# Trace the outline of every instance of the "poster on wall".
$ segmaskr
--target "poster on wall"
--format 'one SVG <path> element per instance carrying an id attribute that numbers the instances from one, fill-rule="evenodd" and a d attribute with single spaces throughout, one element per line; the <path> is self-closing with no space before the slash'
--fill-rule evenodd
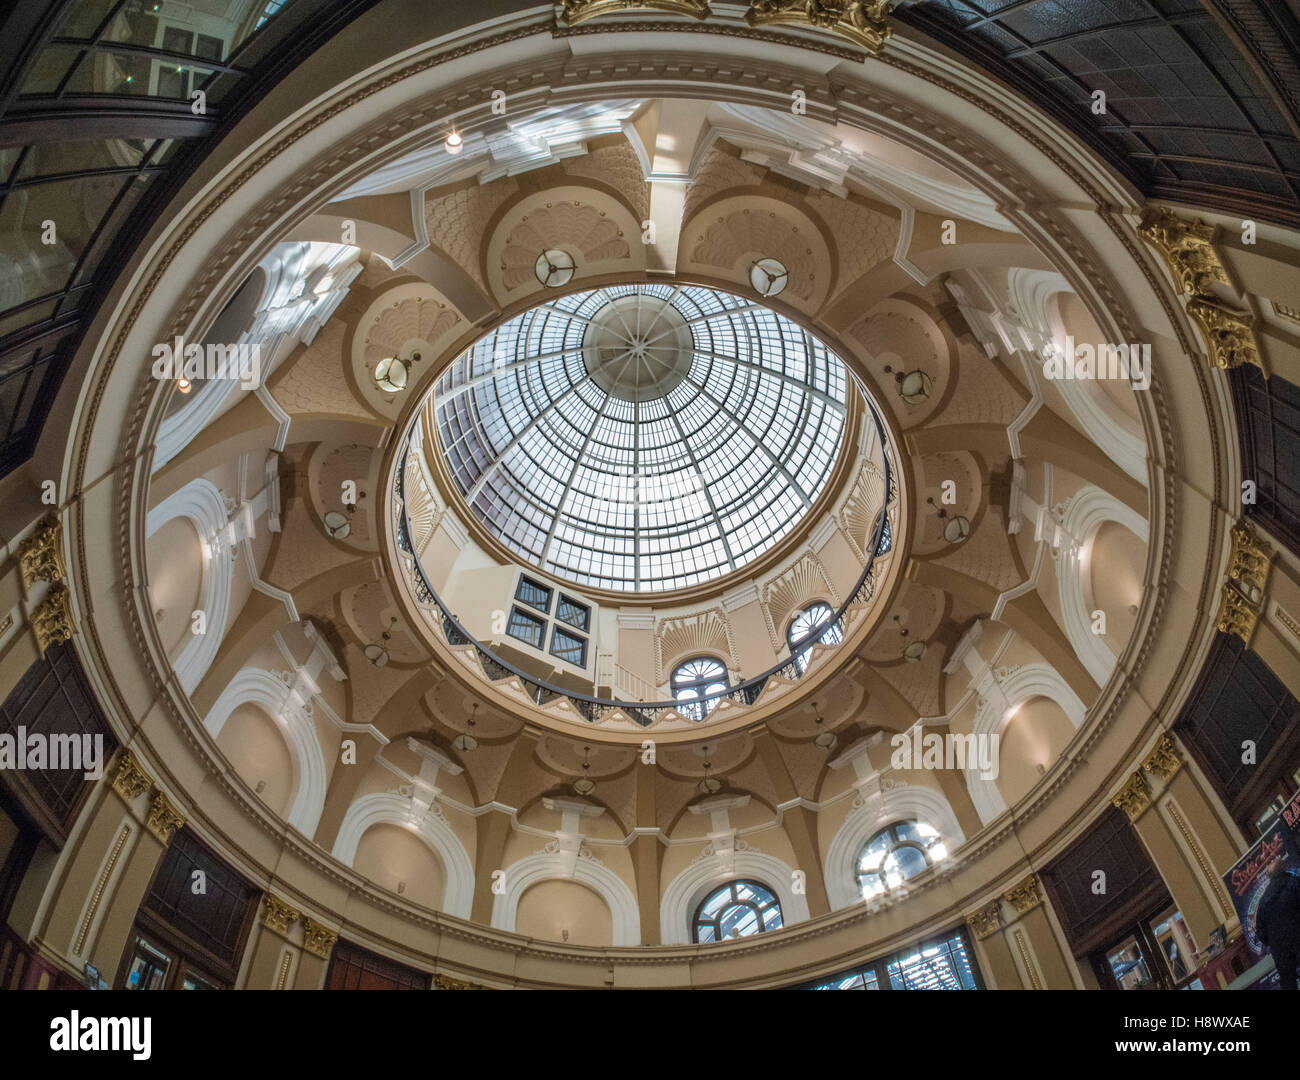
<path id="1" fill-rule="evenodd" d="M 1294 834 L 1300 833 L 1300 793 L 1297 793 L 1283 809 L 1263 835 L 1232 867 L 1224 876 L 1224 881 L 1230 893 L 1248 945 L 1257 960 L 1267 953 L 1267 948 L 1257 939 L 1256 918 L 1258 906 L 1271 881 L 1270 867 L 1278 856 L 1285 854 L 1287 847 L 1281 830 L 1288 829 Z"/>

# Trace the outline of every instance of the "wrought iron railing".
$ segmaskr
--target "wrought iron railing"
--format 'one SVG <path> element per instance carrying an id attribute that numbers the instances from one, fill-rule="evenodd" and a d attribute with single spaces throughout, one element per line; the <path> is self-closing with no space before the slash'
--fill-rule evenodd
<path id="1" fill-rule="evenodd" d="M 888 514 L 897 499 L 897 488 L 888 453 L 884 427 L 874 409 L 868 408 L 881 440 L 886 497 L 874 525 L 868 559 L 857 584 L 829 621 L 821 624 L 778 665 L 717 692 L 682 701 L 629 701 L 586 694 L 546 682 L 500 657 L 466 630 L 433 588 L 414 547 L 405 496 L 405 476 L 412 432 L 419 421 L 418 415 L 406 435 L 406 447 L 397 471 L 395 490 L 399 510 L 396 539 L 398 549 L 410 556 L 414 571 L 413 590 L 420 603 L 436 605 L 443 637 L 450 647 L 473 645 L 484 673 L 492 682 L 517 677 L 533 702 L 540 706 L 559 698 L 566 699 L 583 718 L 594 723 L 618 709 L 646 728 L 670 712 L 702 721 L 723 698 L 747 706 L 755 704 L 769 680 L 778 677 L 791 681 L 801 678 L 809 668 L 807 660 L 812 650 L 827 638 L 845 639 L 849 608 L 869 601 L 875 592 L 875 558 L 890 551 L 893 538 Z"/>

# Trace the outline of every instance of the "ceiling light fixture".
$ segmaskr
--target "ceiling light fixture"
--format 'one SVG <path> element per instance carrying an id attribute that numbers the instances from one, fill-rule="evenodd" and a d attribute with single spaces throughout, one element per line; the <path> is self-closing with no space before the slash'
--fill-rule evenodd
<path id="1" fill-rule="evenodd" d="M 188 379 L 183 377 L 176 380 L 176 389 L 182 394 L 189 394 L 192 388 L 192 382 Z"/>
<path id="2" fill-rule="evenodd" d="M 717 793 L 722 787 L 722 782 L 716 778 L 710 775 L 711 762 L 708 758 L 708 746 L 702 746 L 702 752 L 706 759 L 704 763 L 704 776 L 696 787 L 701 794 L 710 795 Z"/>
<path id="3" fill-rule="evenodd" d="M 789 278 L 789 273 L 785 265 L 775 258 L 761 258 L 752 264 L 750 270 L 750 281 L 752 286 L 762 297 L 769 298 L 778 295 L 786 288 Z"/>
<path id="4" fill-rule="evenodd" d="M 324 525 L 331 538 L 338 540 L 346 539 L 350 534 L 351 525 L 349 516 L 352 511 L 352 506 L 348 504 L 348 515 L 337 511 L 331 511 L 325 514 L 323 520 Z"/>
<path id="5" fill-rule="evenodd" d="M 589 757 L 590 746 L 584 746 L 583 775 L 573 782 L 573 791 L 582 796 L 589 796 L 596 788 L 596 783 L 588 776 L 590 768 Z"/>
<path id="6" fill-rule="evenodd" d="M 907 642 L 906 640 L 910 632 L 906 627 L 901 626 L 901 616 L 894 613 L 893 618 L 895 623 L 900 624 L 898 627 L 900 635 L 904 640 L 904 644 L 901 655 L 906 661 L 917 662 L 923 658 L 927 647 L 926 642 L 918 640 Z"/>
<path id="7" fill-rule="evenodd" d="M 452 745 L 457 751 L 464 753 L 471 752 L 478 747 L 478 740 L 471 734 L 476 722 L 476 716 L 479 706 L 479 702 L 474 702 L 471 707 L 471 714 L 467 722 L 467 730 L 453 740 Z"/>
<path id="8" fill-rule="evenodd" d="M 953 544 L 962 542 L 971 534 L 971 524 L 968 518 L 963 515 L 957 515 L 950 518 L 946 509 L 942 507 L 937 507 L 933 497 L 927 497 L 927 503 L 936 507 L 936 515 L 943 523 L 943 536 L 946 541 Z"/>
<path id="9" fill-rule="evenodd" d="M 906 404 L 914 406 L 922 403 L 931 397 L 933 385 L 931 377 L 921 369 L 915 369 L 906 373 L 893 371 L 891 365 L 885 365 L 884 372 L 893 374 L 898 394 Z"/>
<path id="10" fill-rule="evenodd" d="M 446 136 L 445 147 L 448 153 L 453 154 L 459 154 L 462 150 L 464 146 L 464 141 L 462 136 L 454 129 Z"/>
<path id="11" fill-rule="evenodd" d="M 367 644 L 364 649 L 364 653 L 367 660 L 376 667 L 384 667 L 389 662 L 390 656 L 387 645 L 391 635 L 391 629 L 398 619 L 394 616 L 390 618 L 388 629 L 384 630 L 381 636 L 383 644 L 377 641 Z"/>
<path id="12" fill-rule="evenodd" d="M 821 749 L 829 751 L 835 746 L 837 739 L 835 733 L 823 727 L 824 721 L 819 710 L 818 703 L 814 701 L 813 706 L 816 717 L 816 724 L 818 728 L 818 732 L 813 741 L 815 745 Z"/>
<path id="13" fill-rule="evenodd" d="M 576 271 L 576 264 L 572 256 L 560 249 L 548 249 L 539 255 L 535 265 L 535 272 L 539 281 L 548 288 L 562 287 L 572 279 Z"/>
<path id="14" fill-rule="evenodd" d="M 376 384 L 380 390 L 390 393 L 398 393 L 406 388 L 409 375 L 409 365 L 419 361 L 422 355 L 418 352 L 412 352 L 409 361 L 395 356 L 382 358 L 375 366 L 374 373 Z"/>

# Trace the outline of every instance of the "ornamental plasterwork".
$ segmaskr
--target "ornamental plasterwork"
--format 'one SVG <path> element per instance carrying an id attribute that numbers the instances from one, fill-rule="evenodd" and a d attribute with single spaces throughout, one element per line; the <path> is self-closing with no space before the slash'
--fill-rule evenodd
<path id="1" fill-rule="evenodd" d="M 1003 897 L 1016 911 L 1018 915 L 1024 915 L 1042 903 L 1043 899 L 1036 874 L 1032 873 L 1007 891 Z"/>
<path id="2" fill-rule="evenodd" d="M 50 513 L 38 524 L 34 533 L 19 545 L 20 570 L 24 587 L 29 589 L 38 581 L 56 582 L 64 580 L 67 576 L 62 554 L 62 523 L 56 516 Z"/>
<path id="3" fill-rule="evenodd" d="M 124 747 L 118 756 L 112 780 L 112 788 L 129 804 L 148 792 L 153 785 L 152 779 L 143 771 L 133 753 Z"/>
<path id="4" fill-rule="evenodd" d="M 563 15 L 567 25 L 574 25 L 599 16 L 618 13 L 656 11 L 702 19 L 710 15 L 709 0 L 563 0 Z"/>
<path id="5" fill-rule="evenodd" d="M 145 822 L 146 828 L 164 845 L 168 844 L 177 830 L 185 824 L 185 819 L 160 790 L 155 790 Z"/>
<path id="6" fill-rule="evenodd" d="M 838 603 L 822 561 L 813 552 L 807 552 L 792 565 L 763 586 L 762 603 L 773 648 L 779 651 L 785 644 L 783 628 L 790 615 L 825 595 Z"/>
<path id="7" fill-rule="evenodd" d="M 830 30 L 875 55 L 880 53 L 892 32 L 888 17 L 895 0 L 752 0 L 745 20 L 755 27 L 774 24 L 813 27 Z"/>
<path id="8" fill-rule="evenodd" d="M 729 658 L 728 670 L 737 667 L 730 622 L 724 610 L 718 606 L 696 614 L 658 620 L 655 627 L 656 649 L 656 682 L 663 683 L 667 677 L 665 665 L 683 657 L 702 652 L 723 653 Z"/>
<path id="9" fill-rule="evenodd" d="M 300 917 L 301 913 L 295 908 L 268 892 L 263 896 L 262 922 L 270 929 L 284 937 L 288 937 L 291 928 Z"/>
<path id="10" fill-rule="evenodd" d="M 32 611 L 30 619 L 42 656 L 53 646 L 68 641 L 75 631 L 69 603 L 70 593 L 66 584 L 60 580 L 50 588 L 44 601 Z"/>
<path id="11" fill-rule="evenodd" d="M 1257 606 L 1263 600 L 1263 594 L 1273 550 L 1272 546 L 1259 538 L 1250 524 L 1242 520 L 1231 530 L 1232 544 L 1228 574 L 1229 578 L 1248 601 Z"/>
<path id="12" fill-rule="evenodd" d="M 1249 646 L 1259 615 L 1259 609 L 1250 603 L 1239 591 L 1228 584 L 1223 584 L 1220 604 L 1216 618 L 1216 629 L 1223 633 L 1237 635 Z"/>
<path id="13" fill-rule="evenodd" d="M 1002 928 L 1002 919 L 1000 901 L 994 900 L 985 907 L 974 912 L 967 916 L 967 921 L 978 939 L 984 940 Z"/>
<path id="14" fill-rule="evenodd" d="M 441 974 L 433 975 L 432 989 L 437 990 L 485 990 L 483 986 L 464 980 L 457 979 Z"/>
<path id="15" fill-rule="evenodd" d="M 304 914 L 300 916 L 304 929 L 304 949 L 310 953 L 323 959 L 329 959 L 333 948 L 338 938 L 338 934 Z"/>
<path id="16" fill-rule="evenodd" d="M 1130 821 L 1136 821 L 1151 803 L 1152 794 L 1146 779 L 1141 772 L 1135 772 L 1112 801 L 1113 805 L 1126 813 Z"/>
<path id="17" fill-rule="evenodd" d="M 1166 732 L 1161 738 L 1142 763 L 1143 771 L 1154 774 L 1167 782 L 1183 765 L 1182 754 L 1172 736 Z"/>
<path id="18" fill-rule="evenodd" d="M 1231 289 L 1231 282 L 1213 243 L 1216 228 L 1203 222 L 1182 220 L 1166 208 L 1148 213 L 1138 232 L 1159 254 L 1188 301 L 1187 310 L 1197 322 L 1207 343 L 1212 366 L 1226 370 L 1249 363 L 1263 368 L 1253 327 L 1255 320 L 1253 314 L 1228 307 L 1214 291 L 1219 286 Z"/>

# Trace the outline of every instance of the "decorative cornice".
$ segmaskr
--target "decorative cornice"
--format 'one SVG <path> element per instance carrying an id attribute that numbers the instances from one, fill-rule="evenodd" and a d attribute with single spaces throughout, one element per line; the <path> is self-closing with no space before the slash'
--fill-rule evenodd
<path id="1" fill-rule="evenodd" d="M 307 915 L 300 915 L 304 930 L 304 942 L 303 947 L 310 953 L 323 959 L 329 959 L 333 948 L 338 939 L 338 933 L 317 922 Z"/>
<path id="2" fill-rule="evenodd" d="M 170 802 L 161 790 L 155 790 L 146 819 L 146 827 L 163 845 L 167 845 L 177 830 L 185 824 L 185 819 Z"/>
<path id="3" fill-rule="evenodd" d="M 1112 800 L 1114 806 L 1126 812 L 1130 821 L 1135 821 L 1151 805 L 1151 792 L 1146 780 L 1141 772 L 1135 772 L 1121 790 Z"/>
<path id="4" fill-rule="evenodd" d="M 34 533 L 19 545 L 20 567 L 24 588 L 30 589 L 35 582 L 43 580 L 53 583 L 64 580 L 67 576 L 62 553 L 62 522 L 53 514 L 48 514 L 38 525 Z"/>
<path id="5" fill-rule="evenodd" d="M 1143 761 L 1142 771 L 1158 776 L 1161 780 L 1168 781 L 1182 767 L 1184 760 L 1180 750 L 1171 734 L 1165 733 Z"/>
<path id="6" fill-rule="evenodd" d="M 69 602 L 70 593 L 66 584 L 60 581 L 52 585 L 48 591 L 45 600 L 32 611 L 30 620 L 38 641 L 39 648 L 43 656 L 52 646 L 68 641 L 75 631 Z"/>
<path id="7" fill-rule="evenodd" d="M 563 19 L 570 26 L 605 15 L 632 12 L 658 11 L 701 19 L 706 19 L 710 15 L 709 0 L 563 0 Z"/>
<path id="8" fill-rule="evenodd" d="M 486 987 L 464 980 L 457 979 L 441 974 L 435 974 L 432 981 L 432 989 L 437 990 L 482 990 Z"/>
<path id="9" fill-rule="evenodd" d="M 888 17 L 896 0 L 752 0 L 745 17 L 750 26 L 788 25 L 827 29 L 863 48 L 873 56 L 879 54 L 892 33 Z"/>
<path id="10" fill-rule="evenodd" d="M 129 805 L 149 791 L 153 784 L 152 778 L 142 769 L 134 755 L 129 749 L 123 748 L 118 755 L 112 781 L 113 790 Z"/>
<path id="11" fill-rule="evenodd" d="M 984 940 L 1003 928 L 1000 901 L 994 900 L 985 907 L 969 914 L 966 920 L 978 939 Z"/>
<path id="12" fill-rule="evenodd" d="M 1043 902 L 1038 876 L 1032 873 L 1003 894 L 1003 898 L 1014 907 L 1018 915 L 1023 916 Z"/>
<path id="13" fill-rule="evenodd" d="M 287 938 L 293 925 L 301 917 L 301 912 L 268 891 L 263 897 L 262 923 L 277 934 Z"/>
<path id="14" fill-rule="evenodd" d="M 1220 604 L 1216 618 L 1216 627 L 1221 633 L 1236 634 L 1246 645 L 1250 644 L 1259 616 L 1258 608 L 1250 603 L 1241 593 L 1230 585 L 1225 583 L 1222 588 Z"/>
<path id="15" fill-rule="evenodd" d="M 1211 365 L 1226 370 L 1248 363 L 1263 368 L 1253 327 L 1255 319 L 1252 313 L 1231 308 L 1216 293 L 1216 287 L 1232 288 L 1231 281 L 1214 245 L 1215 227 L 1200 221 L 1185 221 L 1166 208 L 1147 213 L 1138 232 L 1160 255 L 1181 291 L 1188 298 L 1187 311 L 1196 321 L 1206 341 Z"/>

